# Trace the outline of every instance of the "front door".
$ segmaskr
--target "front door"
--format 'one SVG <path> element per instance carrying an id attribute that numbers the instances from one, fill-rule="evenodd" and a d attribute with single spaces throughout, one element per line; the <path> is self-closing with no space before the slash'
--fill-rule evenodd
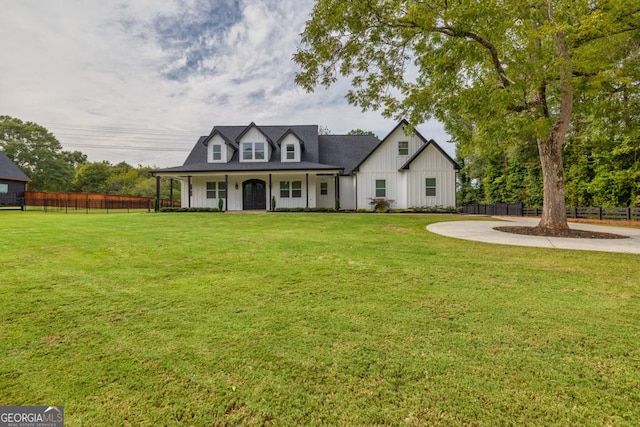
<path id="1" fill-rule="evenodd" d="M 266 186 L 265 181 L 254 179 L 243 182 L 243 210 L 266 210 Z"/>

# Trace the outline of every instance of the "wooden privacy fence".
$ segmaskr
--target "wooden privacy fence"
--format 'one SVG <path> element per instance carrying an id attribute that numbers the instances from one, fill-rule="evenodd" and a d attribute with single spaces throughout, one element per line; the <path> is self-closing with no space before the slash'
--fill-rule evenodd
<path id="1" fill-rule="evenodd" d="M 27 191 L 25 194 L 25 204 L 28 209 L 35 209 L 47 211 L 52 210 L 69 212 L 70 211 L 84 211 L 88 213 L 91 210 L 112 210 L 145 210 L 150 211 L 154 209 L 155 199 L 147 197 L 115 195 L 76 193 L 59 193 Z M 160 200 L 160 207 L 180 207 L 180 202 L 164 199 Z"/>
<path id="2" fill-rule="evenodd" d="M 567 218 L 584 219 L 612 220 L 631 221 L 640 221 L 640 207 L 614 207 L 610 208 L 600 207 L 571 207 L 566 210 Z M 536 207 L 531 208 L 524 207 L 522 203 L 512 204 L 501 203 L 499 204 L 474 204 L 464 205 L 462 209 L 462 213 L 469 214 L 492 215 L 523 216 L 540 216 L 542 213 L 542 208 Z"/>

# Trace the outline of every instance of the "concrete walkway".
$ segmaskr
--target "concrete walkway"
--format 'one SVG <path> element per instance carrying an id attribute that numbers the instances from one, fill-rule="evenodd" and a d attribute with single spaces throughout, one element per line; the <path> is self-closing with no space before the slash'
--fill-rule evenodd
<path id="1" fill-rule="evenodd" d="M 629 239 L 594 239 L 529 236 L 497 231 L 492 228 L 503 225 L 524 226 L 537 226 L 539 218 L 509 217 L 492 217 L 492 220 L 482 221 L 456 221 L 435 223 L 427 226 L 427 230 L 434 233 L 450 237 L 481 242 L 508 245 L 566 249 L 640 254 L 640 228 L 607 226 L 579 223 L 570 223 L 570 228 L 575 229 L 604 232 L 629 236 Z"/>

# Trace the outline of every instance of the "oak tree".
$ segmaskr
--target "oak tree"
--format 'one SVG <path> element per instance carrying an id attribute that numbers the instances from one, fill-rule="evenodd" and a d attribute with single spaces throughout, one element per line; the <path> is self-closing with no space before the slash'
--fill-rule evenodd
<path id="1" fill-rule="evenodd" d="M 318 0 L 302 34 L 302 46 L 294 56 L 301 69 L 296 76 L 296 82 L 310 92 L 319 85 L 330 86 L 342 76 L 350 76 L 352 86 L 347 95 L 348 101 L 365 109 L 380 110 L 386 117 L 408 117 L 415 125 L 433 117 L 442 121 L 455 142 L 470 144 L 536 144 L 543 176 L 543 213 L 539 226 L 545 228 L 566 228 L 563 146 L 573 129 L 574 109 L 579 102 L 588 102 L 593 97 L 582 95 L 639 86 L 635 77 L 640 49 L 640 7 L 636 0 L 395 0 Z"/>

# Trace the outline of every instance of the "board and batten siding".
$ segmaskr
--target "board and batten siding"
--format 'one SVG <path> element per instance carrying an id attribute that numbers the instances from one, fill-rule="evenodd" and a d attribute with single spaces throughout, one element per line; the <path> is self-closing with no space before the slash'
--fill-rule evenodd
<path id="1" fill-rule="evenodd" d="M 386 194 L 385 198 L 393 200 L 392 208 L 406 208 L 406 177 L 397 172 L 422 145 L 424 141 L 414 134 L 405 135 L 404 126 L 399 126 L 388 136 L 359 168 L 357 175 L 357 208 L 370 209 L 370 199 L 376 197 L 376 180 L 386 180 Z M 408 141 L 408 155 L 400 155 L 398 150 L 400 141 Z"/>
<path id="2" fill-rule="evenodd" d="M 242 137 L 239 142 L 239 162 L 266 162 L 271 157 L 272 151 L 272 147 L 268 142 L 266 136 L 260 132 L 257 128 L 253 127 L 246 132 Z M 265 145 L 265 160 L 242 160 L 242 142 L 263 142 Z"/>
<path id="3" fill-rule="evenodd" d="M 418 206 L 425 206 L 432 207 L 436 206 L 447 207 L 455 207 L 456 175 L 455 169 L 451 162 L 433 145 L 429 145 L 411 164 L 409 169 L 402 172 L 406 176 L 407 184 L 407 207 Z M 426 196 L 426 178 L 436 178 L 436 197 Z"/>
<path id="4" fill-rule="evenodd" d="M 424 146 L 425 142 L 417 134 L 405 135 L 404 126 L 400 126 L 392 132 L 360 167 L 357 173 L 357 208 L 371 208 L 370 199 L 376 197 L 376 180 L 385 180 L 386 186 L 386 193 L 385 198 L 393 200 L 392 208 L 405 209 L 414 206 L 455 206 L 455 169 L 451 161 L 432 145 L 428 146 L 411 164 L 409 169 L 399 170 L 415 153 Z M 426 178 L 436 178 L 436 197 L 426 197 Z M 399 145 L 401 141 L 408 141 L 408 155 L 399 154 Z"/>
<path id="5" fill-rule="evenodd" d="M 340 209 L 345 210 L 356 210 L 356 176 L 339 176 L 339 181 Z"/>

